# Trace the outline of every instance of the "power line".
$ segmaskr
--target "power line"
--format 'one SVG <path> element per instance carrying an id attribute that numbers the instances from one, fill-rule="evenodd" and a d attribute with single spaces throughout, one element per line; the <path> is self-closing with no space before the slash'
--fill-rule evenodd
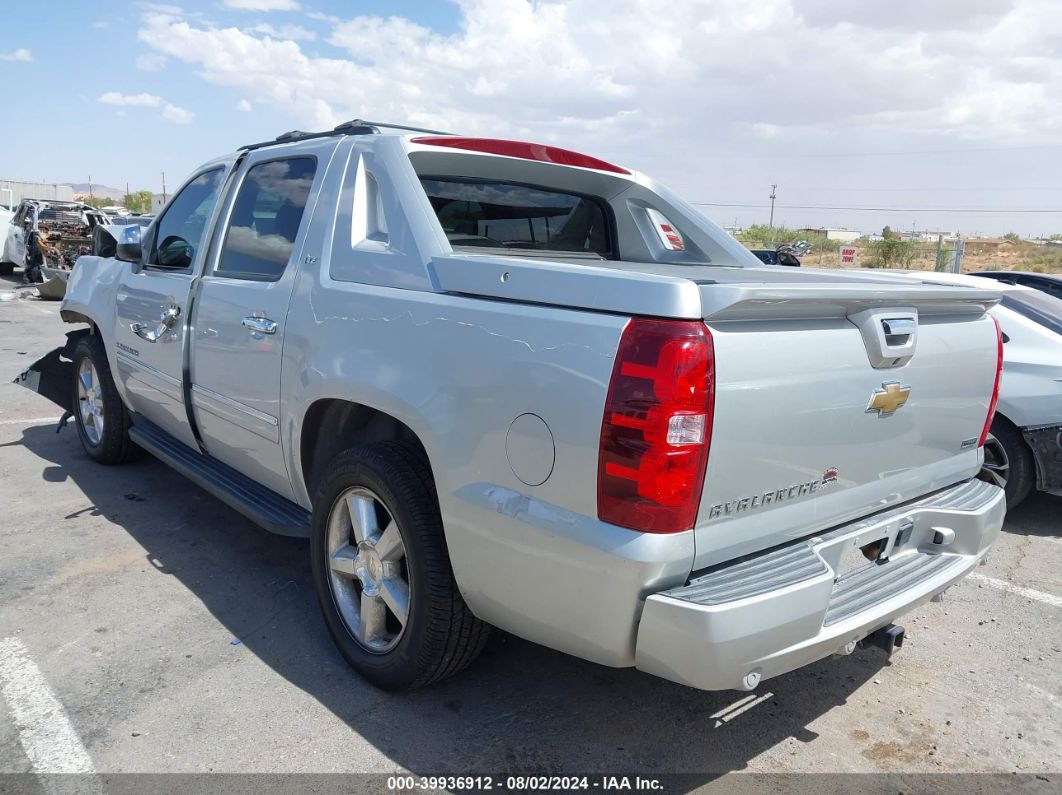
<path id="1" fill-rule="evenodd" d="M 856 211 L 885 212 L 934 213 L 974 213 L 997 214 L 1062 214 L 1062 209 L 1043 209 L 1027 208 L 1015 209 L 973 208 L 916 208 L 829 206 L 819 205 L 777 205 L 777 209 L 808 210 Z M 767 204 L 700 202 L 690 202 L 696 206 L 707 206 L 766 209 L 771 206 Z"/>
<path id="2" fill-rule="evenodd" d="M 888 192 L 921 193 L 953 192 L 966 193 L 978 191 L 1022 192 L 1041 191 L 1062 192 L 1062 185 L 1026 187 L 1018 186 L 985 186 L 981 185 L 969 187 L 852 187 L 830 186 L 806 186 L 802 184 L 798 187 L 800 192 L 828 192 L 847 193 L 854 192 L 869 193 Z M 714 188 L 720 190 L 743 190 L 749 186 L 746 184 L 733 185 L 719 184 L 714 184 Z"/>

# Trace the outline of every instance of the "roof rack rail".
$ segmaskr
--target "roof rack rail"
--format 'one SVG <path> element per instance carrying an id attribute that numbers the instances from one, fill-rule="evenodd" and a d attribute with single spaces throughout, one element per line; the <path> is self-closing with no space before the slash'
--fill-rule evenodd
<path id="1" fill-rule="evenodd" d="M 344 135 L 356 135 L 379 134 L 381 127 L 391 129 L 425 133 L 435 135 L 453 135 L 449 133 L 425 128 L 382 122 L 374 122 L 355 119 L 340 124 L 328 131 L 312 132 L 294 130 L 283 133 L 272 140 L 255 143 L 240 147 L 240 151 L 247 151 L 278 144 Z"/>

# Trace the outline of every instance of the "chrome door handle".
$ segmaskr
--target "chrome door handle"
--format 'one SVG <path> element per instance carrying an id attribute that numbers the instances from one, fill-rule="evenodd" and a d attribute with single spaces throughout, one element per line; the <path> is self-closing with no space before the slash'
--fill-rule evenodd
<path id="1" fill-rule="evenodd" d="M 157 342 L 167 334 L 180 316 L 180 307 L 174 304 L 164 308 L 161 314 L 159 323 L 153 328 L 149 328 L 143 323 L 133 323 L 130 328 L 140 338 L 153 343 Z"/>
<path id="2" fill-rule="evenodd" d="M 256 317 L 252 316 L 243 318 L 242 325 L 251 331 L 256 333 L 272 335 L 276 333 L 278 326 L 277 322 L 264 317 Z"/>

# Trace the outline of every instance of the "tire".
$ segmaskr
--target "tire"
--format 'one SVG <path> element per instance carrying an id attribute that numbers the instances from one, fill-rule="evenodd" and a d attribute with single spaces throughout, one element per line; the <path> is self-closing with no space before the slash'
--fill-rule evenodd
<path id="1" fill-rule="evenodd" d="M 9 276 L 13 274 L 15 266 L 14 262 L 0 262 L 0 276 Z"/>
<path id="2" fill-rule="evenodd" d="M 130 418 L 113 381 L 103 342 L 97 334 L 88 334 L 77 343 L 73 355 L 72 407 L 78 434 L 85 452 L 98 463 L 108 465 L 124 463 L 139 457 L 143 453 L 129 437 Z"/>
<path id="3" fill-rule="evenodd" d="M 985 444 L 985 461 L 982 471 L 982 478 L 1004 488 L 1008 509 L 1013 509 L 1027 497 L 1035 484 L 1035 466 L 1031 452 L 1019 430 L 1003 417 L 995 417 Z"/>
<path id="4" fill-rule="evenodd" d="M 459 593 L 450 562 L 430 468 L 419 453 L 403 443 L 386 442 L 349 449 L 335 458 L 325 472 L 314 503 L 311 548 L 313 578 L 323 615 L 333 640 L 348 663 L 371 684 L 386 691 L 406 691 L 437 682 L 462 670 L 480 654 L 491 629 L 471 613 Z M 402 604 L 403 580 L 405 585 L 406 622 L 398 620 Z"/>

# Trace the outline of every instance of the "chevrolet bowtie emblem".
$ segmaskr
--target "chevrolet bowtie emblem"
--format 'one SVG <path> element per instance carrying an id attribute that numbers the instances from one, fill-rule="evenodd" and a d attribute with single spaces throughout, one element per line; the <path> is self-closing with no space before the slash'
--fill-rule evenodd
<path id="1" fill-rule="evenodd" d="M 867 406 L 866 413 L 877 412 L 879 417 L 891 415 L 906 403 L 911 391 L 911 386 L 903 386 L 898 382 L 885 382 L 880 389 L 874 391 Z"/>

